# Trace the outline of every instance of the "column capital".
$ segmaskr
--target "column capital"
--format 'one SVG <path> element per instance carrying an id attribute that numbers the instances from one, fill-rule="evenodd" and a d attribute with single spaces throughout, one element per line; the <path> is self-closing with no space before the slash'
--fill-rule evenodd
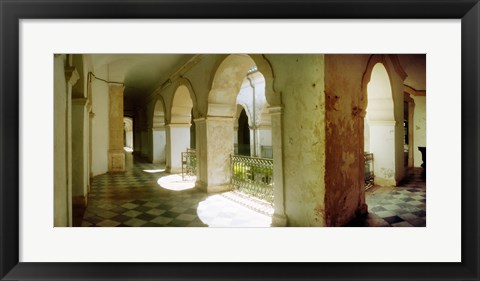
<path id="1" fill-rule="evenodd" d="M 165 131 L 165 127 L 164 126 L 160 127 L 159 126 L 155 127 L 152 127 L 151 130 L 154 131 Z"/>
<path id="2" fill-rule="evenodd" d="M 271 106 L 267 107 L 269 114 L 273 115 L 274 114 L 282 114 L 283 110 L 283 106 Z"/>
<path id="3" fill-rule="evenodd" d="M 165 126 L 165 127 L 172 128 L 184 128 L 188 127 L 188 128 L 192 125 L 189 123 L 171 123 L 166 125 Z"/>
<path id="4" fill-rule="evenodd" d="M 208 116 L 209 117 L 205 117 L 193 119 L 193 121 L 197 124 L 204 123 L 210 121 L 222 121 L 231 122 L 235 121 L 236 118 L 232 117 Z"/>

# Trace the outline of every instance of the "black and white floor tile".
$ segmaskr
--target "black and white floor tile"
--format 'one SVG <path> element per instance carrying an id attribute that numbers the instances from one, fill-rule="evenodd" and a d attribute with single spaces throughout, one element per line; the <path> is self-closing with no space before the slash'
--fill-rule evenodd
<path id="1" fill-rule="evenodd" d="M 133 160 L 133 156 L 127 152 L 127 169 L 125 173 L 98 175 L 93 180 L 91 190 L 88 197 L 88 204 L 76 226 L 93 227 L 208 227 L 270 227 L 273 210 L 271 206 L 252 200 L 235 192 L 230 192 L 219 194 L 207 194 L 193 188 L 193 181 L 182 181 L 181 177 L 165 173 L 163 165 L 148 163 L 139 159 Z M 421 180 L 416 170 L 403 185 L 394 188 L 374 187 L 366 191 L 366 200 L 369 208 L 369 213 L 365 218 L 352 222 L 346 226 L 380 226 L 415 227 L 426 226 L 426 189 L 425 182 Z"/>

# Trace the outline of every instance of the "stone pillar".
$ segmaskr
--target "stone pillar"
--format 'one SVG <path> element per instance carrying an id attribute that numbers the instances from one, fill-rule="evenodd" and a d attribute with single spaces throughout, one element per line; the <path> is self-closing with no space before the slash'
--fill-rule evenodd
<path id="1" fill-rule="evenodd" d="M 201 189 L 211 193 L 227 191 L 231 189 L 230 182 L 231 174 L 230 157 L 233 153 L 233 117 L 207 117 L 193 120 L 196 124 L 197 164 L 197 179 L 196 186 Z"/>
<path id="2" fill-rule="evenodd" d="M 109 140 L 108 163 L 108 172 L 121 172 L 125 171 L 125 156 L 123 148 L 123 127 L 124 129 L 123 120 L 123 97 L 124 85 L 109 85 Z"/>
<path id="3" fill-rule="evenodd" d="M 408 150 L 408 167 L 410 168 L 414 167 L 414 116 L 414 112 L 415 104 L 413 100 L 414 99 L 410 99 L 408 103 Z"/>
<path id="4" fill-rule="evenodd" d="M 374 184 L 382 186 L 394 186 L 397 184 L 395 179 L 396 167 L 396 159 L 395 155 L 396 151 L 395 146 L 395 131 L 396 121 L 369 121 L 370 133 L 370 150 L 373 154 L 374 158 Z"/>
<path id="5" fill-rule="evenodd" d="M 86 206 L 87 192 L 87 179 L 86 175 L 87 171 L 87 163 L 85 147 L 85 137 L 87 136 L 85 120 L 87 115 L 86 108 L 87 98 L 76 98 L 72 100 L 72 169 L 75 173 L 72 173 L 72 184 L 73 208 Z"/>
<path id="6" fill-rule="evenodd" d="M 186 151 L 190 146 L 190 124 L 167 124 L 166 127 L 166 140 L 167 138 L 166 147 L 166 172 L 171 173 L 180 173 L 182 170 L 182 158 L 181 153 Z"/>
<path id="7" fill-rule="evenodd" d="M 152 127 L 152 131 L 153 145 L 152 143 L 153 151 L 153 157 L 152 162 L 155 163 L 166 163 L 166 131 L 165 127 L 154 127 L 153 129 Z"/>
<path id="8" fill-rule="evenodd" d="M 271 116 L 272 128 L 272 142 L 274 165 L 273 169 L 274 185 L 274 213 L 272 219 L 272 226 L 287 226 L 287 217 L 285 213 L 285 199 L 284 184 L 283 161 L 283 143 L 282 139 L 283 135 L 282 130 L 282 112 L 283 108 L 279 106 L 275 107 L 270 107 L 269 112 Z"/>
<path id="9" fill-rule="evenodd" d="M 65 74 L 67 85 L 67 92 L 65 108 L 65 133 L 66 131 L 65 140 L 65 152 L 66 180 L 65 185 L 61 184 L 55 188 L 66 189 L 57 193 L 61 194 L 66 196 L 61 198 L 55 202 L 55 208 L 59 205 L 64 205 L 66 213 L 62 214 L 62 219 L 60 220 L 55 219 L 55 223 L 54 226 L 72 226 L 73 221 L 72 216 L 72 130 L 71 126 L 72 122 L 72 88 L 77 82 L 80 77 L 75 67 L 67 67 L 65 70 Z M 63 209 L 62 207 L 57 209 Z"/>
<path id="10" fill-rule="evenodd" d="M 93 148 L 93 140 L 92 142 L 93 135 L 93 120 L 95 116 L 95 113 L 91 110 L 90 109 L 89 116 L 89 139 L 89 164 L 90 168 L 89 171 L 90 185 L 93 178 L 92 162 Z"/>

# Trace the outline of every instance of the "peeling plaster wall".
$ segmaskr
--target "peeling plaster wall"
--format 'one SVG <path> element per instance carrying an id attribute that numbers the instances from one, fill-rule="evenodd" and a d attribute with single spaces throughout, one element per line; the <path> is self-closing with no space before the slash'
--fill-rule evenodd
<path id="1" fill-rule="evenodd" d="M 325 104 L 326 108 L 325 177 L 325 226 L 339 226 L 349 222 L 362 210 L 365 199 L 363 174 L 364 168 L 363 154 L 364 150 L 364 117 L 365 111 L 363 99 L 365 98 L 361 90 L 362 78 L 368 61 L 369 55 L 325 55 Z"/>
<path id="2" fill-rule="evenodd" d="M 284 107 L 283 120 L 283 153 L 285 200 L 285 212 L 290 226 L 321 226 L 325 225 L 324 216 L 324 192 L 325 184 L 323 179 L 325 172 L 325 134 L 324 79 L 324 55 L 267 55 L 276 76 L 275 85 L 276 90 L 281 94 Z"/>
<path id="3" fill-rule="evenodd" d="M 414 100 L 415 104 L 414 113 L 414 143 L 413 147 L 414 155 L 414 167 L 420 167 L 422 163 L 422 157 L 421 153 L 418 149 L 419 146 L 426 146 L 426 96 L 411 96 Z"/>
<path id="4" fill-rule="evenodd" d="M 92 79 L 92 110 L 95 114 L 95 115 L 92 121 L 92 175 L 95 176 L 101 174 L 106 173 L 108 169 L 109 130 L 109 93 L 108 84 L 102 81 Z M 99 77 L 107 77 L 108 73 L 106 67 L 104 67 L 95 70 L 95 74 Z"/>

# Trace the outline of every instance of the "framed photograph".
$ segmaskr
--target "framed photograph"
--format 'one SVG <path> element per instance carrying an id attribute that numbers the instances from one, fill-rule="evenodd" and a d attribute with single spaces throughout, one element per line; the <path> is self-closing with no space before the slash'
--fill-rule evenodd
<path id="1" fill-rule="evenodd" d="M 0 280 L 9 280 L 331 280 L 422 280 L 427 279 L 478 280 L 478 153 L 479 1 L 320 1 L 176 1 L 32 1 L 1 1 L 0 150 L 1 160 Z"/>

